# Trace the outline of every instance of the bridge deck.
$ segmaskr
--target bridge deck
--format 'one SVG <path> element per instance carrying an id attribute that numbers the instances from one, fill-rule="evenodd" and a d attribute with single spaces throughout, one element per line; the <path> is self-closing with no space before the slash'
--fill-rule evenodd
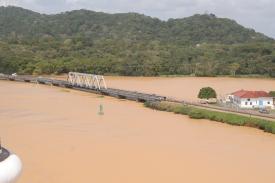
<path id="1" fill-rule="evenodd" d="M 118 98 L 125 99 L 142 102 L 151 101 L 162 101 L 166 99 L 166 97 L 153 94 L 150 94 L 133 91 L 123 90 L 112 88 L 102 89 L 90 88 L 86 87 L 74 86 L 67 81 L 54 79 L 47 78 L 43 77 L 23 76 L 22 76 L 1 75 L 0 76 L 0 80 L 6 80 L 22 82 L 26 82 L 42 84 L 52 85 L 61 87 L 70 88 L 83 91 L 110 96 Z"/>

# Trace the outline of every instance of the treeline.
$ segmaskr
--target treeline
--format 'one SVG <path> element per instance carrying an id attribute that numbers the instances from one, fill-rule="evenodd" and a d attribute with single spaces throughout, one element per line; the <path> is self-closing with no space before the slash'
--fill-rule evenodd
<path id="1" fill-rule="evenodd" d="M 0 73 L 41 74 L 59 74 L 71 71 L 105 74 L 157 76 L 158 75 L 188 75 L 205 76 L 228 75 L 244 75 L 257 74 L 275 77 L 275 41 L 253 30 L 244 28 L 231 20 L 218 18 L 213 15 L 197 15 L 183 19 L 170 20 L 166 22 L 141 15 L 132 13 L 128 14 L 116 14 L 112 15 L 84 10 L 75 11 L 54 15 L 43 15 L 16 7 L 0 7 Z"/>
<path id="2" fill-rule="evenodd" d="M 119 40 L 115 41 L 101 40 L 96 43 L 91 47 L 85 47 L 80 48 L 72 43 L 72 45 L 61 44 L 55 48 L 49 46 L 48 44 L 39 46 L 12 45 L 4 43 L 0 43 L 0 72 L 7 73 L 17 72 L 21 74 L 58 74 L 65 73 L 72 71 L 102 74 L 107 74 L 156 76 L 159 75 L 189 75 L 204 76 L 227 75 L 246 75 L 255 74 L 275 76 L 275 44 L 264 43 L 229 45 L 224 45 L 216 44 L 214 45 L 206 44 L 199 47 L 186 46 L 162 45 L 159 42 L 137 43 L 131 45 Z M 67 40 L 66 42 L 72 42 Z"/>

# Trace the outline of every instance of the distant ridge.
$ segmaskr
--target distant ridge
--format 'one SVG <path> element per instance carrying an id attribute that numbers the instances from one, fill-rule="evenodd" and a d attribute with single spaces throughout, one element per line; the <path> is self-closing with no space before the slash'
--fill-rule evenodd
<path id="1" fill-rule="evenodd" d="M 226 44 L 241 43 L 255 41 L 267 41 L 272 39 L 260 33 L 255 32 L 254 30 L 245 28 L 232 20 L 224 18 L 217 18 L 214 14 L 195 15 L 190 17 L 179 19 L 170 19 L 167 21 L 162 21 L 158 19 L 136 13 L 128 13 L 110 14 L 85 10 L 75 10 L 53 15 L 40 14 L 32 11 L 17 7 L 9 6 L 11 7 L 0 7 L 0 31 L 2 39 L 7 37 L 12 32 L 22 37 L 22 39 L 37 36 L 50 35 L 56 38 L 75 36 L 79 34 L 93 36 L 97 38 L 118 38 L 128 36 L 128 38 L 147 39 L 166 41 L 175 41 L 184 44 L 211 43 L 222 43 Z"/>

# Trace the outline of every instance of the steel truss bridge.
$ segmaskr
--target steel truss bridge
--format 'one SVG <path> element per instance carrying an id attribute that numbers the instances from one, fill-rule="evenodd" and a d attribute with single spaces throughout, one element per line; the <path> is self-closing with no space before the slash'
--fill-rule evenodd
<path id="1" fill-rule="evenodd" d="M 166 100 L 166 97 L 153 94 L 141 93 L 142 92 L 123 90 L 112 88 L 108 88 L 105 81 L 104 76 L 100 75 L 89 74 L 73 72 L 69 72 L 68 75 L 67 80 L 61 80 L 44 77 L 23 76 L 17 75 L 10 75 L 0 74 L 0 80 L 6 80 L 22 82 L 28 82 L 33 83 L 50 85 L 60 87 L 67 88 L 71 88 L 77 90 L 93 93 L 110 96 L 122 99 L 126 99 L 136 101 L 142 102 L 151 101 L 161 101 Z"/>
<path id="2" fill-rule="evenodd" d="M 69 71 L 67 80 L 72 86 L 81 87 L 92 89 L 99 89 L 97 90 L 103 89 L 107 89 L 107 87 L 105 81 L 104 76 L 100 75 L 89 74 L 73 72 L 70 72 Z"/>
<path id="3" fill-rule="evenodd" d="M 193 102 L 183 101 L 178 100 L 159 95 L 143 93 L 134 91 L 123 90 L 111 88 L 107 88 L 105 81 L 103 76 L 97 75 L 69 72 L 67 80 L 61 80 L 43 77 L 24 76 L 16 75 L 10 75 L 0 74 L 0 80 L 5 80 L 21 82 L 27 82 L 41 84 L 51 85 L 59 87 L 68 88 L 98 94 L 110 96 L 118 98 L 142 102 L 154 102 L 165 101 L 179 103 L 179 104 L 195 106 L 202 108 L 206 108 L 212 110 L 216 110 L 226 112 L 242 114 L 246 115 L 250 115 L 267 118 L 275 119 L 274 115 L 263 114 L 249 111 L 243 111 L 215 106 L 206 105 Z"/>

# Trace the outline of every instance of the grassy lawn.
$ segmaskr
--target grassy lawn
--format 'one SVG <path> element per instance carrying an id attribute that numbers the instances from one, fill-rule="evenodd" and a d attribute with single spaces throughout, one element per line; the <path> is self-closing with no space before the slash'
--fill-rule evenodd
<path id="1" fill-rule="evenodd" d="M 158 110 L 162 111 L 175 112 L 173 113 L 187 115 L 191 118 L 196 119 L 208 119 L 214 121 L 225 123 L 232 125 L 243 126 L 247 126 L 257 128 L 265 131 L 271 133 L 275 134 L 275 121 L 268 120 L 252 117 L 244 116 L 236 114 L 209 110 L 205 109 L 198 108 L 191 106 L 176 103 L 168 102 L 146 102 L 144 105 L 147 107 Z"/>

